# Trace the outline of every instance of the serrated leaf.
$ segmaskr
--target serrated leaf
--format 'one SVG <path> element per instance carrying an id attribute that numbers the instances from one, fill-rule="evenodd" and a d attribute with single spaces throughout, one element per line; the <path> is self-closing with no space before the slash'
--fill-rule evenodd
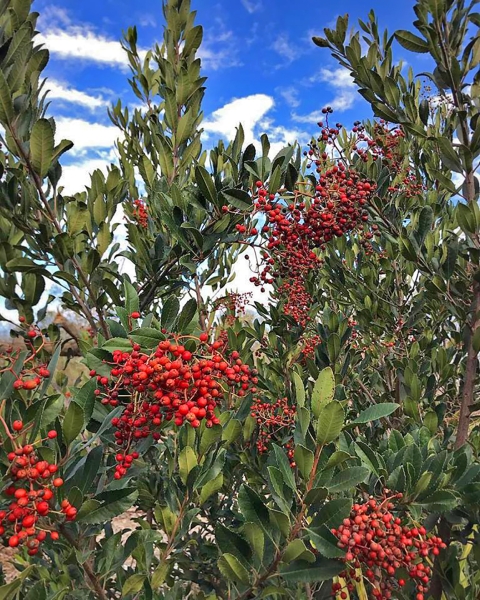
<path id="1" fill-rule="evenodd" d="M 331 482 L 328 486 L 329 492 L 333 494 L 348 490 L 353 488 L 360 483 L 363 482 L 370 473 L 368 468 L 356 466 L 354 467 L 349 467 L 342 471 L 341 471 L 334 476 Z"/>
<path id="2" fill-rule="evenodd" d="M 318 444 L 325 445 L 337 439 L 342 430 L 344 422 L 344 411 L 339 401 L 332 401 L 322 407 L 318 416 L 318 420 L 316 430 L 316 440 Z"/>
<path id="3" fill-rule="evenodd" d="M 300 443 L 295 446 L 294 458 L 298 468 L 304 480 L 308 480 L 312 469 L 314 460 L 314 453 Z"/>
<path id="4" fill-rule="evenodd" d="M 82 408 L 76 402 L 72 402 L 67 410 L 63 423 L 63 434 L 67 445 L 71 443 L 83 429 L 84 425 L 84 413 Z"/>
<path id="5" fill-rule="evenodd" d="M 165 302 L 161 310 L 161 324 L 163 328 L 168 329 L 172 326 L 176 319 L 180 309 L 180 304 L 178 298 L 175 296 L 170 296 Z"/>
<path id="6" fill-rule="evenodd" d="M 183 483 L 186 484 L 188 476 L 192 469 L 198 464 L 197 457 L 194 451 L 190 446 L 186 446 L 180 453 L 178 459 L 179 467 L 179 471 L 180 477 Z"/>
<path id="7" fill-rule="evenodd" d="M 345 498 L 341 498 L 332 500 L 324 505 L 319 511 L 315 517 L 312 525 L 315 529 L 325 525 L 331 529 L 339 526 L 345 517 L 346 518 L 350 514 L 353 502 L 351 499 Z"/>
<path id="8" fill-rule="evenodd" d="M 218 567 L 220 571 L 228 580 L 245 584 L 249 584 L 249 575 L 246 569 L 234 555 L 227 553 L 221 556 L 218 560 Z"/>
<path id="9" fill-rule="evenodd" d="M 52 125 L 49 120 L 43 118 L 36 121 L 32 129 L 30 141 L 30 159 L 33 167 L 38 175 L 43 179 L 47 174 L 53 159 L 54 149 L 54 133 Z"/>
<path id="10" fill-rule="evenodd" d="M 400 45 L 406 49 L 416 53 L 425 53 L 429 52 L 429 47 L 427 42 L 423 39 L 407 30 L 397 30 L 394 35 L 396 40 L 400 43 Z"/>
<path id="11" fill-rule="evenodd" d="M 399 405 L 395 403 L 384 403 L 372 406 L 371 406 L 360 413 L 360 414 L 351 424 L 363 424 L 383 418 L 390 415 L 398 409 Z"/>
<path id="12" fill-rule="evenodd" d="M 340 573 L 345 568 L 343 563 L 339 561 L 331 560 L 318 557 L 314 564 L 304 561 L 295 561 L 287 566 L 280 568 L 280 573 L 283 579 L 288 583 L 304 583 L 325 581 L 331 579 Z"/>
<path id="13" fill-rule="evenodd" d="M 318 418 L 322 407 L 324 406 L 333 400 L 335 391 L 335 378 L 331 368 L 327 367 L 321 371 L 315 383 L 312 394 L 311 402 L 311 406 L 314 416 Z"/>
<path id="14" fill-rule="evenodd" d="M 130 576 L 126 580 L 122 587 L 122 595 L 125 596 L 129 594 L 136 593 L 140 591 L 143 587 L 146 577 L 144 574 L 138 573 Z"/>

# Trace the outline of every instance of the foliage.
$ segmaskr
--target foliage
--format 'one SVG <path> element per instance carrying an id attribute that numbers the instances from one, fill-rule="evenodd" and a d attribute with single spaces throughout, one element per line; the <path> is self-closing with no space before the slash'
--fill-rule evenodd
<path id="1" fill-rule="evenodd" d="M 119 165 L 93 173 L 87 189 L 72 196 L 63 193 L 60 160 L 73 144 L 55 139 L 55 120 L 48 116 L 47 83 L 41 78 L 49 53 L 35 41 L 36 19 L 29 0 L 4 0 L 0 2 L 0 122 L 4 130 L 0 166 L 0 294 L 20 315 L 14 334 L 24 339 L 25 352 L 6 352 L 1 356 L 0 461 L 4 484 L 0 528 L 3 541 L 16 549 L 17 580 L 0 587 L 0 598 L 168 600 L 178 599 L 321 598 L 423 598 L 473 600 L 479 596 L 480 430 L 477 409 L 480 338 L 480 218 L 477 170 L 480 151 L 478 14 L 462 0 L 417 0 L 416 31 L 381 32 L 373 11 L 349 36 L 347 16 L 314 40 L 349 71 L 377 119 L 347 127 L 333 121 L 330 107 L 306 151 L 291 145 L 271 158 L 268 137 L 263 135 L 260 149 L 245 145 L 241 124 L 233 141 L 202 150 L 201 129 L 204 84 L 198 52 L 203 38 L 188 0 L 164 0 L 164 41 L 140 59 L 134 27 L 125 34 L 124 47 L 132 71 L 130 83 L 143 108 L 132 111 L 117 102 L 109 116 L 119 129 Z M 38 327 L 55 297 L 44 293 L 50 280 L 63 289 L 58 302 L 87 320 L 91 335 L 77 339 L 87 371 L 74 385 L 57 366 L 60 351 L 58 326 Z M 247 298 L 241 293 L 212 297 L 233 281 L 235 261 L 247 258 L 255 281 L 269 300 L 255 303 L 253 323 L 242 317 Z M 421 79 L 394 62 L 394 44 L 429 55 L 435 67 L 426 76 L 435 88 L 422 90 Z M 116 530 L 115 518 L 134 508 L 134 531 Z M 119 273 L 118 257 L 126 257 L 136 266 L 133 279 Z M 126 219 L 128 236 L 124 245 L 115 238 L 119 215 Z M 365 554 L 362 535 L 374 555 Z"/>

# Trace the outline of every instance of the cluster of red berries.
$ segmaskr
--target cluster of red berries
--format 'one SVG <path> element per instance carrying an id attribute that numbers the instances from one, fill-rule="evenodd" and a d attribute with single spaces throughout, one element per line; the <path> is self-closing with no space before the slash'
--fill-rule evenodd
<path id="1" fill-rule="evenodd" d="M 148 222 L 148 213 L 146 204 L 144 200 L 140 199 L 133 200 L 133 208 L 132 215 L 135 220 L 139 226 L 143 228 L 147 228 Z"/>
<path id="2" fill-rule="evenodd" d="M 54 496 L 54 489 L 63 485 L 63 479 L 55 476 L 58 470 L 58 466 L 39 458 L 33 445 L 27 444 L 17 447 L 6 456 L 10 463 L 9 474 L 12 482 L 3 492 L 12 500 L 5 509 L 0 510 L 0 536 L 5 537 L 12 548 L 24 544 L 28 550 L 28 554 L 32 556 L 38 553 L 41 543 L 46 540 L 49 532 L 51 540 L 56 540 L 60 537 L 57 531 L 52 530 L 52 526 L 47 517 L 53 514 L 63 513 L 68 521 L 74 520 L 78 511 L 66 499 L 61 503 L 60 512 L 51 507 Z M 20 421 L 14 421 L 12 425 L 13 431 L 18 433 L 22 431 L 24 424 Z M 47 434 L 48 439 L 54 439 L 58 434 L 53 430 Z M 10 434 L 11 439 L 15 442 L 15 438 Z"/>
<path id="3" fill-rule="evenodd" d="M 285 446 L 290 464 L 294 469 L 295 465 L 293 444 L 291 440 L 292 431 L 295 423 L 296 411 L 295 406 L 290 406 L 287 398 L 282 398 L 273 403 L 263 401 L 261 398 L 254 398 L 251 410 L 251 417 L 256 420 L 258 433 L 256 444 L 257 451 L 262 454 L 268 451 L 269 445 L 272 441 L 278 441 L 282 442 L 286 436 L 290 439 Z"/>
<path id="4" fill-rule="evenodd" d="M 342 127 L 338 122 L 334 128 L 330 126 L 327 118 L 326 123 L 320 122 L 321 132 L 317 143 L 312 143 L 306 154 L 309 167 L 315 166 L 317 175 L 311 177 L 291 194 L 280 191 L 281 195 L 269 193 L 268 188 L 262 181 L 257 181 L 252 192 L 255 213 L 261 213 L 266 221 L 260 232 L 268 237 L 260 252 L 260 262 L 257 258 L 257 274 L 250 278 L 251 282 L 265 289 L 265 284 L 277 283 L 276 296 L 284 303 L 283 311 L 304 327 L 309 320 L 308 314 L 312 301 L 306 285 L 306 280 L 311 273 L 317 271 L 321 261 L 320 255 L 330 241 L 337 237 L 364 230 L 364 225 L 368 220 L 367 207 L 376 188 L 376 184 L 368 180 L 348 165 L 343 153 L 337 148 L 336 141 Z M 238 232 L 249 238 L 259 235 L 256 228 L 248 229 L 245 225 L 237 225 Z M 329 144 L 337 150 L 339 158 L 330 156 L 326 149 Z M 363 232 L 370 240 L 373 235 L 369 232 Z M 323 110 L 327 116 L 331 111 L 329 107 Z"/>
<path id="5" fill-rule="evenodd" d="M 316 334 L 305 334 L 301 337 L 300 342 L 302 349 L 301 351 L 305 359 L 306 358 L 310 358 L 314 357 L 317 346 L 318 346 L 322 343 L 322 339 L 320 335 Z"/>
<path id="6" fill-rule="evenodd" d="M 32 354 L 23 361 L 23 368 L 19 371 L 15 371 L 14 366 L 18 358 L 19 352 L 14 352 L 12 348 L 8 348 L 5 352 L 0 355 L 0 373 L 9 372 L 13 374 L 15 378 L 13 385 L 14 389 L 33 390 L 37 389 L 44 379 L 49 378 L 51 374 L 45 363 L 38 360 L 38 356 L 44 345 L 44 340 L 40 331 L 27 324 L 25 317 L 20 316 L 19 321 L 25 328 L 25 338 L 31 350 Z M 39 336 L 43 339 L 39 348 L 35 348 L 31 342 Z"/>
<path id="7" fill-rule="evenodd" d="M 214 410 L 229 396 L 244 396 L 250 391 L 254 392 L 257 382 L 256 371 L 243 363 L 238 352 L 228 353 L 227 343 L 221 339 L 209 343 L 208 333 L 202 333 L 197 339 L 192 336 L 175 336 L 169 340 L 161 341 L 155 351 L 149 354 L 142 352 L 139 344 L 132 344 L 132 351 L 113 351 L 113 367 L 109 377 L 97 376 L 95 371 L 89 373 L 97 378 L 98 386 L 96 394 L 104 405 L 124 407 L 122 415 L 111 420 L 115 429 L 115 440 L 125 452 L 117 455 L 116 479 L 122 477 L 138 455 L 130 450 L 134 443 L 151 436 L 156 440 L 160 439 L 159 427 L 166 421 L 173 421 L 177 427 L 186 423 L 197 429 L 203 420 L 208 428 L 220 422 Z M 190 346 L 190 351 L 182 342 Z"/>
<path id="8" fill-rule="evenodd" d="M 364 126 L 359 122 L 354 123 L 353 132 L 357 135 L 353 148 L 365 163 L 371 157 L 375 160 L 380 158 L 383 166 L 386 166 L 395 175 L 393 184 L 388 189 L 389 193 L 403 193 L 408 199 L 424 192 L 425 188 L 412 171 L 406 159 L 404 150 L 402 146 L 402 141 L 405 137 L 405 132 L 398 126 L 392 126 L 383 119 L 374 124 L 372 137 L 367 133 Z"/>
<path id="9" fill-rule="evenodd" d="M 397 589 L 406 585 L 407 581 L 396 574 L 405 571 L 413 582 L 416 589 L 415 600 L 424 600 L 431 578 L 431 569 L 425 560 L 431 555 L 435 556 L 447 546 L 439 537 L 428 534 L 423 526 L 417 527 L 392 514 L 396 507 L 392 500 L 400 500 L 404 495 L 399 493 L 389 496 L 389 490 L 385 489 L 382 498 L 378 501 L 373 498 L 362 504 L 354 504 L 349 518 L 345 519 L 338 529 L 332 529 L 332 533 L 339 539 L 338 547 L 346 551 L 344 560 L 347 565 L 347 570 L 339 575 L 346 580 L 348 593 L 354 590 L 355 582 L 360 580 L 356 570 L 361 569 L 363 577 L 371 588 L 371 596 L 377 600 L 390 600 Z M 339 600 L 343 600 L 349 596 L 340 583 L 334 583 L 332 590 Z"/>
<path id="10" fill-rule="evenodd" d="M 225 320 L 227 325 L 233 324 L 239 315 L 245 315 L 247 307 L 252 297 L 252 292 L 244 293 L 230 292 L 225 296 L 217 300 L 215 303 L 215 310 L 224 309 L 226 312 Z"/>

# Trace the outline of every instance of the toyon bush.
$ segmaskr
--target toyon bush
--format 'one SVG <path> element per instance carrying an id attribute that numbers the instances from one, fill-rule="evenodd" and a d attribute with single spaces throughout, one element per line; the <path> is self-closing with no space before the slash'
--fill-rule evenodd
<path id="1" fill-rule="evenodd" d="M 142 108 L 129 109 L 119 101 L 108 113 L 118 129 L 118 164 L 92 174 L 89 186 L 72 196 L 64 193 L 61 160 L 73 143 L 58 139 L 43 72 L 50 56 L 38 40 L 31 0 L 0 0 L 0 294 L 3 306 L 19 314 L 11 326 L 15 344 L 2 343 L 0 354 L 0 544 L 9 550 L 17 576 L 0 582 L 0 600 L 176 600 L 321 599 L 350 600 L 477 600 L 480 596 L 480 379 L 480 222 L 478 165 L 480 152 L 480 14 L 465 0 L 416 0 L 413 31 L 382 32 L 373 12 L 351 29 L 347 16 L 312 41 L 348 70 L 372 112 L 372 121 L 341 124 L 327 106 L 308 146 L 290 145 L 273 157 L 266 134 L 258 145 L 245 145 L 241 124 L 234 139 L 205 151 L 201 142 L 202 101 L 205 89 L 198 52 L 203 36 L 188 0 L 164 0 L 164 40 L 140 59 L 135 27 L 128 30 L 122 43 L 131 69 L 129 82 Z M 58 323 L 44 324 L 51 303 L 77 316 L 85 329 L 75 340 L 81 359 L 65 355 Z M 395 53 L 424 53 L 428 72 L 416 74 L 395 60 Z M 243 280 L 234 282 L 237 261 L 248 266 L 263 302 L 253 302 Z M 132 262 L 131 277 L 119 270 L 122 258 Z"/>

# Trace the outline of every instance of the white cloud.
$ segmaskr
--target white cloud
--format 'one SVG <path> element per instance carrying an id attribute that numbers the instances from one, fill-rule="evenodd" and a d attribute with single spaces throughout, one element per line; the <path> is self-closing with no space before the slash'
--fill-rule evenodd
<path id="1" fill-rule="evenodd" d="M 63 194 L 68 195 L 72 195 L 76 193 L 84 191 L 85 186 L 90 185 L 90 174 L 97 169 L 101 169 L 106 174 L 107 168 L 110 164 L 112 162 L 110 157 L 104 157 L 98 158 L 88 158 L 82 161 L 76 162 L 70 165 L 62 165 L 62 176 L 60 185 L 64 187 Z"/>
<path id="2" fill-rule="evenodd" d="M 65 138 L 72 141 L 74 145 L 72 152 L 77 154 L 83 150 L 90 148 L 112 148 L 115 142 L 119 137 L 119 131 L 114 125 L 105 125 L 98 123 L 93 123 L 77 118 L 59 117 L 56 121 L 56 134 L 57 140 Z"/>
<path id="3" fill-rule="evenodd" d="M 147 13 L 140 16 L 139 21 L 139 25 L 144 27 L 148 27 L 148 26 L 152 27 L 156 27 L 157 23 L 155 17 L 151 14 Z"/>
<path id="4" fill-rule="evenodd" d="M 276 90 L 279 94 L 290 107 L 295 108 L 300 105 L 299 94 L 298 89 L 292 86 L 284 88 L 277 88 Z"/>
<path id="5" fill-rule="evenodd" d="M 47 82 L 47 87 L 49 91 L 48 97 L 56 100 L 80 105 L 92 110 L 103 107 L 107 107 L 109 105 L 109 101 L 99 95 L 90 95 L 83 91 L 77 90 L 56 80 L 50 79 Z"/>
<path id="6" fill-rule="evenodd" d="M 207 32 L 197 53 L 198 57 L 202 59 L 202 66 L 207 69 L 215 70 L 243 65 L 239 57 L 239 43 L 232 30 L 226 30 L 223 22 L 219 17 L 216 21 L 218 26 L 214 33 Z"/>
<path id="7" fill-rule="evenodd" d="M 285 66 L 289 65 L 300 57 L 303 53 L 303 49 L 291 42 L 287 33 L 280 33 L 276 38 L 271 47 L 274 51 L 278 53 L 286 62 L 281 65 L 278 65 L 278 67 Z"/>
<path id="8" fill-rule="evenodd" d="M 59 29 L 48 31 L 44 34 L 40 34 L 36 39 L 47 47 L 50 53 L 61 59 L 78 59 L 112 66 L 116 66 L 124 69 L 128 69 L 128 62 L 126 54 L 118 41 L 109 39 L 102 35 L 97 34 L 88 28 L 73 26 L 63 31 Z"/>
<path id="9" fill-rule="evenodd" d="M 305 143 L 311 138 L 308 134 L 298 129 L 289 129 L 283 126 L 276 125 L 273 119 L 266 116 L 275 106 L 274 98 L 264 94 L 257 94 L 241 98 L 235 99 L 213 112 L 203 124 L 205 134 L 203 139 L 209 139 L 213 133 L 228 141 L 234 140 L 237 126 L 241 123 L 244 129 L 245 137 L 245 145 L 253 143 L 257 148 L 261 148 L 260 137 L 264 132 L 268 135 L 271 146 L 269 154 L 272 158 L 284 147 L 295 142 Z"/>
<path id="10" fill-rule="evenodd" d="M 227 140 L 232 140 L 235 135 L 235 130 L 241 122 L 245 133 L 245 141 L 247 144 L 252 143 L 255 139 L 254 129 L 265 115 L 269 111 L 274 107 L 274 101 L 272 97 L 264 94 L 255 94 L 243 98 L 235 99 L 222 107 L 213 112 L 211 116 L 203 123 L 204 130 L 207 134 L 212 133 L 217 134 Z"/>
<path id="11" fill-rule="evenodd" d="M 310 85 L 318 82 L 325 83 L 336 91 L 336 95 L 329 101 L 324 104 L 329 105 L 337 112 L 341 112 L 350 109 L 360 97 L 357 92 L 357 88 L 348 70 L 342 67 L 334 69 L 329 69 L 325 68 L 321 69 L 319 73 L 311 77 L 309 80 Z M 307 115 L 300 115 L 294 114 L 293 119 L 298 122 L 317 122 L 323 118 L 321 110 L 317 110 Z"/>
<path id="12" fill-rule="evenodd" d="M 259 0 L 260 1 L 248 0 L 241 0 L 242 3 L 246 10 L 251 14 L 261 9 L 262 7 L 262 2 Z"/>

